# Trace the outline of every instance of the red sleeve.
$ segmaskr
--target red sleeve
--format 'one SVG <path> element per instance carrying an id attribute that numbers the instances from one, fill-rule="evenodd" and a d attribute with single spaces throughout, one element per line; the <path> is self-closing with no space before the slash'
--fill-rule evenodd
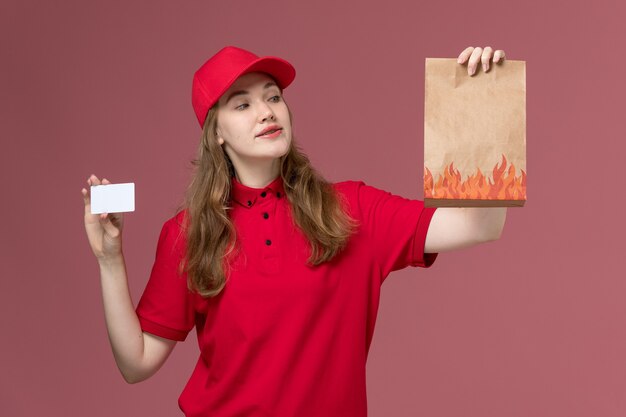
<path id="1" fill-rule="evenodd" d="M 172 340 L 183 341 L 194 326 L 194 295 L 187 287 L 186 274 L 180 275 L 178 271 L 178 266 L 184 254 L 184 245 L 185 237 L 176 217 L 164 223 L 158 241 L 155 259 L 149 280 L 138 304 L 136 311 L 143 331 Z"/>
<path id="2" fill-rule="evenodd" d="M 424 254 L 426 236 L 431 219 L 436 209 L 424 207 L 423 201 L 417 200 L 410 200 L 373 187 L 359 181 L 357 185 L 357 197 L 362 219 L 362 227 L 367 239 L 371 239 L 371 244 L 376 258 L 381 267 L 383 280 L 392 271 L 401 269 L 409 266 L 426 268 L 432 266 L 438 254 Z"/>

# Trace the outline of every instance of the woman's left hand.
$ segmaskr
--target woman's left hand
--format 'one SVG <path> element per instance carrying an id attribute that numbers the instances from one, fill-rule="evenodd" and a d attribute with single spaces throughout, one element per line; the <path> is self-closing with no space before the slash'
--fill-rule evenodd
<path id="1" fill-rule="evenodd" d="M 488 46 L 484 48 L 476 47 L 467 47 L 459 56 L 457 62 L 461 64 L 465 63 L 469 57 L 468 68 L 468 74 L 472 77 L 475 73 L 480 59 L 485 73 L 489 70 L 489 62 L 493 55 L 493 63 L 495 64 L 504 60 L 505 54 L 503 50 L 496 50 L 495 54 L 492 48 Z"/>

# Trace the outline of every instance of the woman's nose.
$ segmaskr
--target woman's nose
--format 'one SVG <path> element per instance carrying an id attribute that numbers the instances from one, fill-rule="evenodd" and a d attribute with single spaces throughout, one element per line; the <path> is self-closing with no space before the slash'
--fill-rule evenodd
<path id="1" fill-rule="evenodd" d="M 269 105 L 265 104 L 263 104 L 259 111 L 259 117 L 260 115 L 261 122 L 263 122 L 267 120 L 273 120 L 275 117 L 273 111 Z"/>

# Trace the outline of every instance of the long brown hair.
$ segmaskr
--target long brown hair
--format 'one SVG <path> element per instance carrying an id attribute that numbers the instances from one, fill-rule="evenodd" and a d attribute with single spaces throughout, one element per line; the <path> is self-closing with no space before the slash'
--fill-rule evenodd
<path id="1" fill-rule="evenodd" d="M 183 204 L 177 210 L 185 210 L 183 229 L 186 233 L 186 254 L 180 265 L 180 272 L 186 272 L 188 287 L 205 298 L 217 296 L 225 286 L 228 275 L 229 259 L 237 247 L 235 228 L 228 214 L 231 209 L 231 180 L 235 173 L 232 163 L 223 148 L 218 144 L 216 133 L 218 104 L 209 109 L 203 128 L 202 137 L 197 156 L 191 163 L 195 168 L 195 172 L 186 192 Z M 347 214 L 341 195 L 312 167 L 308 158 L 298 147 L 293 136 L 288 153 L 280 158 L 280 171 L 286 196 L 290 204 L 292 217 L 309 242 L 311 250 L 307 263 L 314 266 L 329 261 L 344 249 L 350 237 L 358 226 L 358 222 Z M 292 122 L 294 117 L 288 109 Z"/>

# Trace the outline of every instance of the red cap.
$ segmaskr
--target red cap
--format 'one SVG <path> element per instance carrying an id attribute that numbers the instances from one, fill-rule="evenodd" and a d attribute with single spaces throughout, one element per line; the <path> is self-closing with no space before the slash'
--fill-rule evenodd
<path id="1" fill-rule="evenodd" d="M 192 87 L 192 104 L 198 120 L 202 127 L 209 109 L 218 101 L 220 97 L 236 80 L 241 75 L 252 72 L 265 72 L 272 76 L 276 81 L 281 89 L 285 88 L 295 79 L 295 68 L 287 61 L 277 57 L 269 56 L 260 57 L 246 50 L 232 46 L 226 46 L 209 59 L 198 69 L 194 75 Z"/>

